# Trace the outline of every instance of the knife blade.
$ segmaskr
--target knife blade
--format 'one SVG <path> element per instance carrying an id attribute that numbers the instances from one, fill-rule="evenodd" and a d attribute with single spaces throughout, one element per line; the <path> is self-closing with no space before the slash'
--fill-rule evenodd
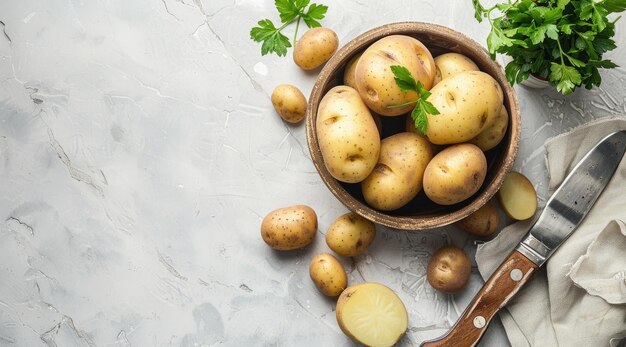
<path id="1" fill-rule="evenodd" d="M 578 163 L 570 172 L 557 190 L 553 193 L 539 217 L 525 237 L 496 270 L 470 303 L 457 322 L 447 334 L 438 339 L 422 343 L 420 347 L 458 347 L 475 346 L 481 338 L 495 314 L 530 280 L 537 269 L 545 263 L 556 250 L 575 230 L 590 210 L 614 174 L 626 151 L 626 131 L 620 131 L 608 135 L 596 144 Z"/>
<path id="2" fill-rule="evenodd" d="M 536 265 L 541 266 L 551 256 L 558 246 L 564 242 L 580 223 L 596 201 L 613 175 L 623 156 L 626 149 L 626 131 L 620 131 L 608 135 L 586 154 L 572 170 L 557 190 L 552 195 L 541 214 L 525 238 L 516 249 L 533 261 Z"/>

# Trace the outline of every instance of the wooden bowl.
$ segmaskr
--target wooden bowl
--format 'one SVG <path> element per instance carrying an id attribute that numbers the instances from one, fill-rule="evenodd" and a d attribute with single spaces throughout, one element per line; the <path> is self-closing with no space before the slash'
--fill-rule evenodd
<path id="1" fill-rule="evenodd" d="M 512 167 L 518 150 L 521 129 L 519 108 L 514 91 L 508 82 L 500 65 L 491 59 L 488 52 L 479 44 L 465 35 L 445 27 L 433 24 L 416 22 L 404 22 L 388 24 L 368 31 L 343 46 L 327 63 L 321 71 L 310 95 L 306 120 L 307 141 L 313 162 L 323 181 L 333 194 L 349 209 L 374 222 L 397 229 L 414 230 L 428 229 L 448 225 L 465 217 L 477 210 L 493 197 L 500 187 L 505 177 Z M 352 56 L 364 50 L 371 44 L 381 38 L 393 34 L 398 34 L 412 36 L 428 47 L 434 57 L 445 52 L 456 52 L 467 56 L 475 62 L 481 70 L 492 76 L 500 85 L 504 93 L 504 104 L 510 116 L 509 124 L 506 135 L 499 145 L 485 153 L 488 165 L 486 178 L 480 190 L 471 197 L 455 205 L 445 206 L 436 204 L 428 199 L 422 191 L 410 203 L 395 211 L 379 211 L 370 207 L 365 203 L 359 184 L 349 184 L 338 181 L 332 177 L 324 164 L 316 133 L 316 119 L 319 102 L 328 90 L 342 82 L 344 67 Z M 394 133 L 404 131 L 405 117 L 382 117 L 383 125 L 382 137 L 386 137 Z"/>

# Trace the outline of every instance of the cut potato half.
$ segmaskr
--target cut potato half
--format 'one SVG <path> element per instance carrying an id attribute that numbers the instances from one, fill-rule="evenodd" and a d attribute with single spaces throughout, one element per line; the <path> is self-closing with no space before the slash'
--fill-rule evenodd
<path id="1" fill-rule="evenodd" d="M 369 282 L 347 288 L 341 295 L 338 300 L 336 313 L 339 325 L 343 332 L 358 343 L 373 347 L 393 346 L 407 330 L 408 324 L 408 314 L 403 303 L 393 290 L 381 284 Z"/>
<path id="2" fill-rule="evenodd" d="M 530 218 L 535 214 L 537 207 L 537 194 L 532 184 L 527 177 L 520 173 L 512 171 L 507 176 L 497 194 L 500 203 L 505 213 L 510 217 L 517 220 L 524 220 Z"/>

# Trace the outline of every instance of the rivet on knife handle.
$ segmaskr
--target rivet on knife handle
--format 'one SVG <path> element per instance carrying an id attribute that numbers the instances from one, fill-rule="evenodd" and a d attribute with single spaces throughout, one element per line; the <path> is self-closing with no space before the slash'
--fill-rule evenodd
<path id="1" fill-rule="evenodd" d="M 459 319 L 454 327 L 443 338 L 422 343 L 420 347 L 458 347 L 475 346 L 483 335 L 493 317 L 518 291 L 532 276 L 539 267 L 519 252 L 514 251 L 500 266 L 488 280 Z"/>

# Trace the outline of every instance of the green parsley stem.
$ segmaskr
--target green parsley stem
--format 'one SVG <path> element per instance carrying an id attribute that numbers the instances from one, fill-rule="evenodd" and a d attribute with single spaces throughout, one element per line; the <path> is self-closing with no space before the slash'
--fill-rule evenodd
<path id="1" fill-rule="evenodd" d="M 412 104 L 416 104 L 419 100 L 414 100 L 416 101 L 411 101 L 400 104 L 398 104 L 386 106 L 386 108 L 392 108 L 390 109 L 397 108 L 401 108 Z"/>
<path id="2" fill-rule="evenodd" d="M 296 25 L 295 31 L 294 33 L 293 44 L 295 47 L 297 35 L 300 22 L 300 21 L 302 17 L 300 16 L 299 15 Z"/>
<path id="3" fill-rule="evenodd" d="M 292 22 L 288 22 L 286 23 L 285 23 L 275 31 L 279 31 L 278 32 L 282 31 L 282 29 L 283 29 Z"/>
<path id="4" fill-rule="evenodd" d="M 561 61 L 561 65 L 565 65 L 564 62 L 563 56 L 564 52 L 563 51 L 560 42 L 560 38 L 559 40 L 558 36 L 556 41 L 559 48 L 560 59 Z"/>

